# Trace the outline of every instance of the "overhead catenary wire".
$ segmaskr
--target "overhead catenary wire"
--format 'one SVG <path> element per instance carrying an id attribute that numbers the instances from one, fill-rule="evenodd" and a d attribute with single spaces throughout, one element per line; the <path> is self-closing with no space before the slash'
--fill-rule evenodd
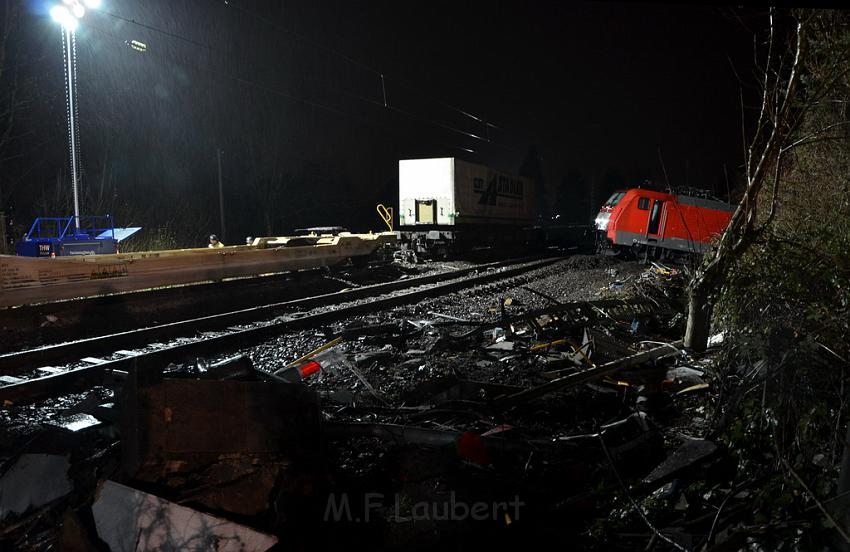
<path id="1" fill-rule="evenodd" d="M 274 87 L 235 75 L 227 72 L 193 63 L 187 64 L 200 71 L 236 82 L 242 85 L 287 99 L 291 101 L 353 119 L 365 124 L 379 128 L 389 133 L 409 139 L 408 135 L 391 129 L 377 122 L 307 98 L 297 96 Z M 427 142 L 449 149 L 462 151 L 467 153 L 478 154 L 475 150 L 466 147 L 439 142 L 429 138 Z M 122 44 L 126 42 L 110 31 L 91 25 L 89 28 L 106 36 Z M 150 49 L 143 54 L 150 55 L 163 61 L 178 66 L 174 62 L 163 55 Z"/>
<path id="2" fill-rule="evenodd" d="M 375 74 L 380 78 L 382 97 L 378 100 L 345 90 L 339 89 L 325 90 L 393 111 L 420 123 L 432 126 L 475 140 L 508 150 L 516 150 L 516 148 L 495 142 L 488 137 L 484 137 L 423 116 L 417 115 L 388 102 L 388 96 L 385 76 L 380 71 L 305 36 L 300 33 L 293 33 L 304 40 L 324 50 L 331 52 L 345 60 Z M 142 23 L 137 20 L 99 9 L 100 13 L 183 42 L 198 47 L 224 55 L 229 54 L 221 49 L 155 26 Z M 487 121 L 468 112 L 435 98 L 431 99 L 472 119 L 485 124 L 485 128 L 502 129 Z M 240 6 L 235 6 L 233 2 L 224 2 L 231 7 L 235 7 L 253 17 L 266 20 L 260 16 Z M 476 151 L 466 147 L 450 146 L 451 148 L 470 153 L 477 153 Z M 278 70 L 278 67 L 272 67 L 267 64 L 259 63 L 269 69 Z M 427 97 L 418 87 L 416 91 Z M 268 22 L 277 27 L 283 27 L 276 23 Z M 235 77 L 247 82 L 250 80 L 240 77 Z M 312 103 L 313 107 L 319 107 L 318 103 Z M 102 28 L 97 30 L 105 32 Z M 307 75 L 309 79 L 313 75 Z"/>
<path id="3" fill-rule="evenodd" d="M 105 10 L 101 8 L 97 8 L 96 11 L 105 15 L 146 29 L 198 47 L 202 47 L 211 51 L 223 52 L 223 50 L 214 47 L 208 44 L 203 43 L 163 29 L 137 21 L 134 19 L 125 17 Z"/>
<path id="4" fill-rule="evenodd" d="M 371 66 L 291 28 L 271 20 L 256 13 L 239 4 L 238 0 L 222 0 L 225 6 L 234 9 L 295 36 L 299 39 L 355 65 L 380 77 L 383 82 L 385 78 L 385 73 L 379 69 Z M 393 78 L 400 83 L 412 87 L 422 95 L 443 106 L 477 122 L 483 123 L 492 128 L 502 130 L 499 126 L 495 125 L 480 117 L 475 115 L 464 109 L 455 106 L 443 100 L 426 93 L 418 86 L 395 77 Z"/>

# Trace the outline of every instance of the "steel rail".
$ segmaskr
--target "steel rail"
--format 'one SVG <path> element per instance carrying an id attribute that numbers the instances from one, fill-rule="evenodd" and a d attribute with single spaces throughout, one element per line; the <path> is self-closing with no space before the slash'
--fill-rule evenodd
<path id="1" fill-rule="evenodd" d="M 81 358 L 107 354 L 119 349 L 136 348 L 142 343 L 190 335 L 199 331 L 212 331 L 225 329 L 231 326 L 271 318 L 288 311 L 310 309 L 368 297 L 461 277 L 477 271 L 495 269 L 517 263 L 517 260 L 492 263 L 392 282 L 371 285 L 325 294 L 242 309 L 99 336 L 43 346 L 16 352 L 0 354 L 0 375 L 16 375 L 38 367 L 58 363 L 64 363 Z M 518 262 L 529 262 L 525 259 Z"/>
<path id="2" fill-rule="evenodd" d="M 46 376 L 30 379 L 0 387 L 0 403 L 7 405 L 25 404 L 53 395 L 80 389 L 102 382 L 104 374 L 111 371 L 125 371 L 131 369 L 162 368 L 166 363 L 182 361 L 203 355 L 209 355 L 240 348 L 280 335 L 284 332 L 325 325 L 342 319 L 442 295 L 496 281 L 518 276 L 526 272 L 553 264 L 562 258 L 549 258 L 525 263 L 499 270 L 489 270 L 485 273 L 470 278 L 458 279 L 458 273 L 445 273 L 424 278 L 438 279 L 446 274 L 453 274 L 454 280 L 422 288 L 375 298 L 371 301 L 354 303 L 336 308 L 309 313 L 302 316 L 281 316 L 267 324 L 246 328 L 235 329 L 222 335 L 205 337 L 194 341 L 167 346 L 159 349 L 78 367 Z M 328 294 L 336 299 L 351 299 L 351 292 Z M 290 302 L 300 302 L 303 307 L 319 297 Z M 380 288 L 384 293 L 393 291 L 380 284 L 370 289 Z M 482 268 L 461 269 L 468 273 Z M 417 285 L 424 283 L 419 279 L 413 279 Z M 132 334 L 138 339 L 139 334 Z"/>

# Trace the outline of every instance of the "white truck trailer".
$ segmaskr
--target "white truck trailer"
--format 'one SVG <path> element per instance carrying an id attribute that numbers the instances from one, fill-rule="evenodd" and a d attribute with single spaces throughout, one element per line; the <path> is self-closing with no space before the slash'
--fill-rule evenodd
<path id="1" fill-rule="evenodd" d="M 532 224 L 534 220 L 534 180 L 507 174 L 493 169 L 454 158 L 404 159 L 399 161 L 399 223 L 401 227 L 412 226 L 450 226 L 498 224 L 515 226 Z"/>
<path id="2" fill-rule="evenodd" d="M 427 252 L 438 258 L 452 249 L 474 247 L 491 247 L 507 241 L 524 239 L 521 230 L 534 224 L 535 183 L 532 179 L 508 174 L 480 165 L 453 158 L 432 158 L 399 160 L 399 226 L 402 242 L 409 244 L 408 250 L 420 255 Z"/>

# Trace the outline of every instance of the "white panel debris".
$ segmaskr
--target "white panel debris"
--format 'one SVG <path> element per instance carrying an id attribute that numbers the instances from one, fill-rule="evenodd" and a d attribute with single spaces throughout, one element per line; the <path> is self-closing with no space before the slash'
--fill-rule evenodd
<path id="1" fill-rule="evenodd" d="M 138 552 L 152 550 L 205 550 L 221 552 L 263 552 L 278 542 L 277 538 L 236 523 L 181 506 L 156 496 L 107 480 L 100 489 L 92 510 L 99 537 L 115 552 Z"/>
<path id="2" fill-rule="evenodd" d="M 67 475 L 69 460 L 67 456 L 43 454 L 22 454 L 15 463 L 0 479 L 0 520 L 4 519 L 11 513 L 22 514 L 33 508 L 38 508 L 66 495 L 72 490 L 72 485 Z"/>

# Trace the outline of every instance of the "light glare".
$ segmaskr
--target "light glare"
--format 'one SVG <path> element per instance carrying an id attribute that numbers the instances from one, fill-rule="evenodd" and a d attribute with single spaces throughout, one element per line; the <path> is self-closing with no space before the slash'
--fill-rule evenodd
<path id="1" fill-rule="evenodd" d="M 75 31 L 78 26 L 78 21 L 65 6 L 60 5 L 52 8 L 50 12 L 51 17 L 64 28 L 69 31 Z"/>
<path id="2" fill-rule="evenodd" d="M 87 8 L 92 9 L 90 10 L 95 10 L 101 7 L 102 3 L 101 0 L 83 0 L 83 2 Z"/>
<path id="3" fill-rule="evenodd" d="M 147 50 L 147 45 L 144 43 L 136 40 L 132 40 L 127 44 L 133 49 L 140 52 L 146 52 Z"/>
<path id="4" fill-rule="evenodd" d="M 64 18 L 69 14 L 68 9 L 62 6 L 54 6 L 49 12 L 53 20 L 57 22 L 61 23 Z"/>
<path id="5" fill-rule="evenodd" d="M 74 16 L 78 19 L 82 18 L 83 17 L 85 13 L 85 8 L 80 4 L 77 3 L 73 4 L 71 9 Z"/>

